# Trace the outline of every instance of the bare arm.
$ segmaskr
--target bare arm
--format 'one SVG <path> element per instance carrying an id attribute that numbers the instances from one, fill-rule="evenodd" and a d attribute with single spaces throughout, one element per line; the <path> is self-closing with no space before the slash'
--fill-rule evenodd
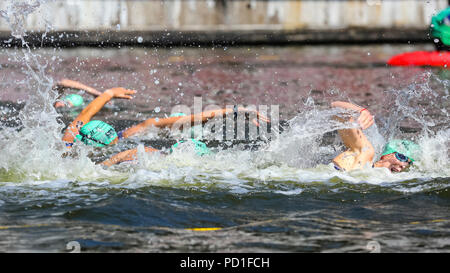
<path id="1" fill-rule="evenodd" d="M 160 119 L 156 118 L 152 118 L 148 119 L 141 123 L 129 128 L 123 132 L 123 139 L 145 131 L 148 127 L 152 126 L 162 128 L 167 127 L 171 127 L 175 124 L 181 125 L 180 130 L 183 124 L 185 125 L 190 124 L 191 126 L 195 124 L 196 120 L 198 122 L 205 123 L 209 120 L 217 116 L 223 116 L 234 113 L 234 108 L 226 108 L 224 109 L 207 111 L 187 116 L 177 117 L 162 118 Z M 256 112 L 257 117 L 258 119 L 268 123 L 270 122 L 268 118 L 260 114 L 259 112 L 240 107 L 237 112 Z"/>
<path id="2" fill-rule="evenodd" d="M 113 98 L 120 98 L 129 99 L 133 98 L 129 95 L 136 93 L 136 91 L 132 90 L 125 89 L 120 87 L 109 89 L 96 98 L 82 110 L 82 111 L 75 119 L 67 128 L 62 139 L 64 141 L 67 143 L 73 143 L 75 137 L 78 133 L 82 126 L 89 122 L 94 115 L 109 101 Z"/>
<path id="3" fill-rule="evenodd" d="M 338 130 L 338 132 L 344 144 L 348 149 L 336 157 L 333 162 L 340 167 L 346 170 L 350 170 L 363 167 L 368 162 L 372 161 L 374 154 L 373 146 L 364 134 L 362 130 L 368 128 L 374 124 L 373 117 L 368 110 L 359 106 L 346 102 L 336 101 L 331 104 L 332 107 L 337 107 L 345 109 L 349 109 L 360 112 L 360 117 L 356 120 L 360 124 L 361 128 L 354 128 Z M 344 122 L 345 119 L 337 117 L 337 119 Z M 351 117 L 348 121 L 354 121 Z"/>
<path id="4" fill-rule="evenodd" d="M 133 149 L 121 152 L 114 155 L 109 159 L 101 163 L 101 165 L 108 166 L 108 167 L 122 162 L 134 160 L 136 159 L 137 149 L 136 147 L 135 149 Z M 151 147 L 145 147 L 145 151 L 148 153 L 158 151 L 160 151 Z"/>
<path id="5" fill-rule="evenodd" d="M 89 93 L 94 96 L 100 96 L 102 93 L 99 91 L 91 87 L 81 83 L 77 81 L 66 79 L 62 79 L 62 80 L 57 83 L 56 82 L 56 87 L 59 88 L 70 88 L 82 90 L 87 91 L 85 92 Z"/>

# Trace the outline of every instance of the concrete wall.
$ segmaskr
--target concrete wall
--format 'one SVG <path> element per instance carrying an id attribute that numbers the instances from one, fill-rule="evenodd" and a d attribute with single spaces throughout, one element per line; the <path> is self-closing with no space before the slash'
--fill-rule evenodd
<path id="1" fill-rule="evenodd" d="M 53 46 L 74 46 L 85 45 L 102 46 L 131 44 L 156 45 L 236 44 L 268 43 L 272 44 L 301 43 L 429 42 L 428 32 L 431 16 L 448 5 L 448 0 L 281 0 L 96 0 L 0 0 L 0 10 L 5 10 L 12 1 L 23 3 L 43 2 L 37 11 L 23 17 L 28 34 L 27 41 L 36 45 Z M 8 46 L 21 43 L 13 39 L 10 43 L 11 32 L 6 20 L 2 18 L 0 22 L 0 44 Z M 41 35 L 44 30 L 50 31 L 46 36 Z M 19 15 L 16 20 L 22 20 Z"/>
<path id="2" fill-rule="evenodd" d="M 111 30 L 132 31 L 175 30 L 199 30 L 203 31 L 220 30 L 290 30 L 313 29 L 339 29 L 353 27 L 378 28 L 424 28 L 428 27 L 432 14 L 448 5 L 448 0 L 300 0 L 296 1 L 282 0 L 171 0 L 164 1 L 154 0 L 50 0 L 37 11 L 27 17 L 26 24 L 28 30 L 44 30 L 46 26 L 42 16 L 50 23 L 55 31 Z M 4 20 L 0 20 L 0 30 L 7 31 L 9 27 Z M 0 9 L 5 9 L 7 1 L 1 0 Z"/>

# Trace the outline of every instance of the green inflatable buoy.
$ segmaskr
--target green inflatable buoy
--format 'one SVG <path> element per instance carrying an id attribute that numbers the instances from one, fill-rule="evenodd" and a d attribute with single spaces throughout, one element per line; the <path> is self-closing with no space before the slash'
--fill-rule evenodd
<path id="1" fill-rule="evenodd" d="M 432 17 L 431 24 L 431 36 L 434 40 L 435 44 L 439 45 L 439 42 L 443 44 L 445 46 L 450 46 L 450 7 L 443 10 L 436 15 Z"/>

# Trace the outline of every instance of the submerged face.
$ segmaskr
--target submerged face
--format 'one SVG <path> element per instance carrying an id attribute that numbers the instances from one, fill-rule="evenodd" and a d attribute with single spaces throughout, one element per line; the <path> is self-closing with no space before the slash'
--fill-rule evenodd
<path id="1" fill-rule="evenodd" d="M 72 107 L 73 105 L 69 102 L 66 103 L 62 101 L 57 101 L 54 103 L 54 107 L 57 108 L 68 107 Z"/>
<path id="2" fill-rule="evenodd" d="M 55 108 L 66 107 L 79 107 L 83 105 L 84 101 L 83 97 L 81 95 L 75 94 L 69 94 L 71 95 L 67 95 L 63 100 L 56 101 L 54 105 Z"/>
<path id="3" fill-rule="evenodd" d="M 395 153 L 391 153 L 381 157 L 380 160 L 375 163 L 375 167 L 383 167 L 387 168 L 393 172 L 400 172 L 404 170 L 409 167 L 412 163 L 410 159 L 409 158 L 407 162 L 400 161 L 397 157 Z"/>

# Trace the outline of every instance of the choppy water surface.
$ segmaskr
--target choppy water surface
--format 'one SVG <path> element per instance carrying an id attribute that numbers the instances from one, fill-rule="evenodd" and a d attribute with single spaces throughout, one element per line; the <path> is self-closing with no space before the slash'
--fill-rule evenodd
<path id="1" fill-rule="evenodd" d="M 316 86 L 308 86 L 309 93 L 296 94 L 294 90 L 286 90 L 294 100 L 276 96 L 269 88 L 261 96 L 263 101 L 281 102 L 282 119 L 289 125 L 278 137 L 268 141 L 234 143 L 230 142 L 208 142 L 215 154 L 197 157 L 189 145 L 167 156 L 159 154 L 140 154 L 137 162 L 104 168 L 94 164 L 117 152 L 143 144 L 165 149 L 181 138 L 180 134 L 151 130 L 143 136 L 135 137 L 113 147 L 94 149 L 77 144 L 72 155 L 62 156 L 66 151 L 60 140 L 61 131 L 76 114 L 76 110 L 55 111 L 47 106 L 54 98 L 52 94 L 44 96 L 47 83 L 45 79 L 30 84 L 43 92 L 33 90 L 14 78 L 4 84 L 31 95 L 25 107 L 19 102 L 3 102 L 0 135 L 1 158 L 0 167 L 0 251 L 34 251 L 67 252 L 66 245 L 73 240 L 79 242 L 83 251 L 171 252 L 187 251 L 238 252 L 368 252 L 375 244 L 375 251 L 388 252 L 450 251 L 450 167 L 448 157 L 449 136 L 448 93 L 445 70 L 418 68 L 390 68 L 379 65 L 383 58 L 362 61 L 355 67 L 348 67 L 344 55 L 367 55 L 367 51 L 383 56 L 406 49 L 402 47 L 375 46 L 371 47 L 352 47 L 250 48 L 259 56 L 287 56 L 301 52 L 297 59 L 284 63 L 279 61 L 256 64 L 249 60 L 249 48 L 233 48 L 219 55 L 237 57 L 232 66 L 221 63 L 207 64 L 207 69 L 223 71 L 223 77 L 245 72 L 246 78 L 236 80 L 257 90 L 262 84 L 280 91 L 276 72 L 269 80 L 261 76 L 273 71 L 285 71 L 278 77 L 297 79 L 296 72 L 313 67 L 328 67 L 327 77 L 336 77 L 340 83 L 350 80 L 341 77 L 350 69 L 356 75 L 377 74 L 365 83 L 382 89 L 381 95 L 373 90 L 371 94 L 359 99 L 360 86 L 351 84 L 344 90 L 324 89 L 319 97 Z M 335 131 L 340 125 L 333 123 L 326 103 L 338 98 L 343 99 L 354 98 L 358 102 L 369 102 L 378 124 L 366 131 L 379 153 L 386 139 L 394 137 L 413 137 L 426 151 L 407 173 L 393 174 L 386 170 L 369 168 L 347 173 L 336 171 L 329 163 L 343 148 Z M 153 98 L 147 107 L 141 101 L 114 102 L 95 117 L 112 123 L 118 131 L 147 117 L 167 115 L 171 109 Z M 87 52 L 97 60 L 110 59 L 114 52 L 121 52 L 120 58 L 132 62 L 144 57 L 149 49 L 127 49 L 117 50 L 60 50 L 54 53 L 60 60 L 45 75 L 51 79 L 61 77 L 56 70 L 76 54 Z M 188 83 L 194 70 L 203 68 L 198 59 L 217 56 L 217 50 L 193 49 L 184 49 L 195 62 L 181 66 L 154 64 L 166 80 L 174 75 L 169 71 L 187 75 L 184 83 Z M 94 81 L 97 74 L 116 83 L 117 72 L 101 67 L 83 82 Z M 301 57 L 325 52 L 329 57 L 317 63 L 301 64 Z M 139 90 L 133 72 L 124 69 L 129 77 L 120 80 L 121 85 Z M 166 58 L 174 50 L 180 53 L 182 49 L 160 49 L 148 58 Z M 408 80 L 396 81 L 391 78 L 402 73 L 412 75 Z M 49 50 L 37 50 L 44 58 L 51 59 Z M 15 50 L 3 50 L 3 56 L 15 56 Z M 213 90 L 227 84 L 217 81 L 211 84 Z M 214 97 L 214 103 L 221 105 L 225 103 L 220 97 Z M 26 69 L 8 72 L 27 75 Z M 179 96 L 182 91 L 173 88 L 172 96 Z M 190 230 L 193 228 L 222 228 L 214 230 Z M 73 77 L 77 67 L 68 65 Z M 10 66 L 5 65 L 2 72 L 6 75 Z M 86 56 L 78 62 L 82 65 L 88 60 Z M 162 109 L 155 112 L 155 103 Z M 142 97 L 149 93 L 141 89 Z"/>

